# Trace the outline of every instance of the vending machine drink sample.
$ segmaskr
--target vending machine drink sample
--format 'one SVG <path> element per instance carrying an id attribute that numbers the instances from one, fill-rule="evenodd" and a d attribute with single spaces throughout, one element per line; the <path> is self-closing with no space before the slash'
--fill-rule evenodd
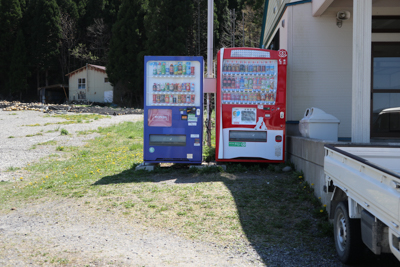
<path id="1" fill-rule="evenodd" d="M 216 161 L 265 162 L 284 162 L 285 136 L 286 92 L 286 77 L 287 55 L 285 50 L 277 51 L 253 48 L 225 48 L 218 51 L 217 68 L 216 139 Z"/>
<path id="2" fill-rule="evenodd" d="M 145 56 L 144 111 L 144 162 L 151 163 L 160 163 L 164 162 L 181 163 L 202 164 L 203 108 L 203 57 Z"/>

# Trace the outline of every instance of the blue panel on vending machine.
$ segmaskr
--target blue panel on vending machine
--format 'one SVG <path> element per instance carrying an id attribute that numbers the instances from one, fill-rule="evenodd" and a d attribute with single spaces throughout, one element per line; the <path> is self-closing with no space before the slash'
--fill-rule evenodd
<path id="1" fill-rule="evenodd" d="M 145 56 L 144 87 L 144 162 L 149 163 L 160 163 L 164 162 L 173 163 L 180 163 L 201 164 L 202 160 L 203 116 L 203 57 L 161 56 Z"/>

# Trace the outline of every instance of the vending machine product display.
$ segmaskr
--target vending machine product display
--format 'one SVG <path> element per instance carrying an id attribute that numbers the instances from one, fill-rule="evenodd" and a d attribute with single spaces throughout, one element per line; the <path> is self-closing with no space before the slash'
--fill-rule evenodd
<path id="1" fill-rule="evenodd" d="M 203 112 L 203 57 L 145 56 L 144 91 L 144 162 L 151 163 L 159 163 L 163 162 L 182 163 L 200 164 L 202 160 Z"/>
<path id="2" fill-rule="evenodd" d="M 263 162 L 284 162 L 285 141 L 286 81 L 287 52 L 283 50 L 278 51 L 252 48 L 225 48 L 218 51 L 217 68 L 217 92 L 216 115 L 216 161 Z"/>

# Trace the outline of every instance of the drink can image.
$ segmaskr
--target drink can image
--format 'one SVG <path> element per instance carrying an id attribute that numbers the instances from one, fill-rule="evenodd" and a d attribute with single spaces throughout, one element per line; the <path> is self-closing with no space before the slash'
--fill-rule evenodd
<path id="1" fill-rule="evenodd" d="M 191 103 L 194 104 L 195 102 L 195 96 L 193 93 L 191 96 Z"/>
<path id="2" fill-rule="evenodd" d="M 157 96 L 155 95 L 153 95 L 153 103 L 157 103 Z"/>
<path id="3" fill-rule="evenodd" d="M 191 99 L 190 95 L 187 95 L 186 98 L 186 103 L 191 103 Z"/>
<path id="4" fill-rule="evenodd" d="M 161 74 L 164 75 L 166 74 L 166 62 L 162 62 L 161 69 Z"/>
<path id="5" fill-rule="evenodd" d="M 155 82 L 153 85 L 153 91 L 157 91 L 157 84 Z"/>
<path id="6" fill-rule="evenodd" d="M 165 103 L 165 95 L 161 94 L 163 95 L 160 95 L 160 103 Z"/>
<path id="7" fill-rule="evenodd" d="M 165 91 L 165 85 L 163 84 L 161 84 L 161 91 Z"/>
<path id="8" fill-rule="evenodd" d="M 195 68 L 193 65 L 191 68 L 191 75 L 195 75 Z"/>
<path id="9" fill-rule="evenodd" d="M 157 62 L 155 62 L 151 65 L 153 65 L 153 75 L 157 75 Z"/>
<path id="10" fill-rule="evenodd" d="M 182 62 L 178 62 L 178 75 L 182 75 Z"/>
<path id="11" fill-rule="evenodd" d="M 161 91 L 161 87 L 159 82 L 157 85 L 157 91 Z"/>
<path id="12" fill-rule="evenodd" d="M 180 95 L 177 95 L 177 103 L 181 103 L 181 99 Z"/>
<path id="13" fill-rule="evenodd" d="M 169 95 L 167 95 L 169 94 L 165 95 L 165 103 L 169 103 Z"/>
<path id="14" fill-rule="evenodd" d="M 185 85 L 187 93 L 188 92 L 190 92 L 190 83 L 186 83 Z"/>
<path id="15" fill-rule="evenodd" d="M 156 95 L 156 103 L 160 103 L 160 95 Z"/>
<path id="16" fill-rule="evenodd" d="M 195 84 L 193 83 L 191 83 L 190 90 L 191 92 L 195 92 Z"/>
<path id="17" fill-rule="evenodd" d="M 177 85 L 178 90 L 177 88 L 178 93 L 179 92 L 183 91 L 182 90 L 182 85 L 183 84 L 179 83 Z"/>
<path id="18" fill-rule="evenodd" d="M 175 64 L 174 67 L 174 75 L 178 75 L 178 64 Z"/>
<path id="19" fill-rule="evenodd" d="M 185 95 L 181 95 L 181 103 L 186 103 L 186 96 Z"/>
<path id="20" fill-rule="evenodd" d="M 229 93 L 227 93 L 227 100 L 231 100 L 231 94 Z"/>
<path id="21" fill-rule="evenodd" d="M 187 67 L 186 68 L 186 64 L 187 63 L 183 62 L 182 71 L 182 75 L 186 75 Z"/>
<path id="22" fill-rule="evenodd" d="M 169 67 L 169 73 L 170 75 L 174 75 L 174 67 L 172 63 L 171 63 Z"/>
<path id="23" fill-rule="evenodd" d="M 186 65 L 187 70 L 186 71 L 186 75 L 191 75 L 191 62 L 187 62 Z"/>
<path id="24" fill-rule="evenodd" d="M 175 94 L 173 97 L 173 103 L 177 103 L 177 98 Z"/>
<path id="25" fill-rule="evenodd" d="M 160 75 L 161 75 L 161 62 L 158 62 L 157 69 L 157 74 Z"/>
<path id="26" fill-rule="evenodd" d="M 169 75 L 170 73 L 170 69 L 168 65 L 168 62 L 165 62 L 166 66 L 165 64 L 165 70 L 166 68 L 165 72 L 167 72 L 164 74 Z"/>

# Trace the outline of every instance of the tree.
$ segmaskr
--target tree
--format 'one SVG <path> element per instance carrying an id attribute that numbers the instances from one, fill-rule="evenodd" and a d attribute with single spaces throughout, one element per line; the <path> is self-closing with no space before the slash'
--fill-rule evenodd
<path id="1" fill-rule="evenodd" d="M 1 0 L 0 3 L 0 53 L 0 88 L 2 88 L 3 93 L 7 94 L 7 90 L 5 87 L 5 83 L 9 74 L 8 72 L 12 61 L 10 56 L 13 51 L 13 46 L 15 42 L 20 23 L 20 19 L 22 18 L 22 14 L 19 1 L 17 0 Z"/>
<path id="2" fill-rule="evenodd" d="M 118 13 L 117 21 L 114 25 L 112 31 L 112 37 L 110 43 L 110 49 L 106 68 L 109 80 L 117 88 L 114 91 L 114 99 L 118 100 L 123 97 L 123 98 L 132 100 L 134 97 L 136 104 L 142 105 L 143 101 L 143 51 L 145 37 L 143 21 L 145 13 L 143 7 L 143 0 L 123 0 Z"/>
<path id="3" fill-rule="evenodd" d="M 36 3 L 34 7 L 34 12 L 35 16 L 31 25 L 31 31 L 36 34 L 31 35 L 32 49 L 32 62 L 36 68 L 37 72 L 37 87 L 40 87 L 40 73 L 44 71 L 46 85 L 48 85 L 48 72 L 56 64 L 56 60 L 59 54 L 59 44 L 61 37 L 60 17 L 59 8 L 55 0 L 36 0 Z"/>
<path id="4" fill-rule="evenodd" d="M 147 54 L 156 55 L 188 55 L 189 45 L 186 40 L 186 38 L 190 33 L 193 24 L 192 17 L 194 7 L 192 0 L 153 0 L 149 6 L 145 18 L 145 27 L 147 36 L 146 49 Z"/>
<path id="5" fill-rule="evenodd" d="M 9 78 L 7 86 L 10 94 L 18 93 L 21 101 L 22 94 L 27 90 L 28 86 L 27 79 L 29 75 L 29 72 L 27 64 L 27 53 L 24 36 L 22 30 L 19 30 L 17 36 L 14 46 L 11 65 L 10 64 Z"/>
<path id="6" fill-rule="evenodd" d="M 105 24 L 103 19 L 102 18 L 100 19 L 94 19 L 94 24 L 88 27 L 87 32 L 88 32 L 88 36 L 90 39 L 90 50 L 94 52 L 93 53 L 98 59 L 98 63 L 101 64 L 105 64 L 107 61 L 107 56 L 109 49 L 109 43 L 111 36 L 111 32 L 108 26 L 108 25 Z"/>
<path id="7" fill-rule="evenodd" d="M 71 71 L 71 62 L 72 50 L 75 46 L 77 41 L 76 38 L 76 24 L 74 20 L 70 17 L 68 13 L 61 11 L 60 14 L 61 37 L 60 44 L 60 58 L 59 56 L 61 71 L 61 78 L 64 84 L 65 80 L 65 75 Z"/>

